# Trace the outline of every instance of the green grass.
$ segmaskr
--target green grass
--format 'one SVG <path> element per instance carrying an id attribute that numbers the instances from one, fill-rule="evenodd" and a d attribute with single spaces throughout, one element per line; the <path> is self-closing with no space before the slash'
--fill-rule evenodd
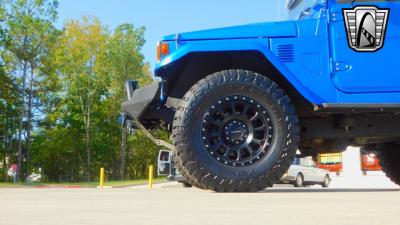
<path id="1" fill-rule="evenodd" d="M 21 187 L 24 185 L 17 183 L 17 184 L 6 182 L 8 183 L 2 182 L 0 182 L 0 188 L 15 187 Z"/>
<path id="2" fill-rule="evenodd" d="M 0 182 L 0 188 L 5 188 L 22 187 L 43 186 L 57 187 L 58 186 L 71 186 L 92 187 L 96 187 L 100 184 L 97 180 L 92 182 L 87 182 L 65 183 L 55 183 L 51 182 L 47 183 L 16 183 L 18 184 Z M 148 184 L 148 179 L 136 179 L 136 180 L 114 181 L 105 181 L 104 187 L 105 186 L 120 187 L 138 185 L 143 185 Z M 161 183 L 166 182 L 166 178 L 164 177 L 160 177 L 162 178 L 156 178 L 154 179 L 154 183 Z"/>

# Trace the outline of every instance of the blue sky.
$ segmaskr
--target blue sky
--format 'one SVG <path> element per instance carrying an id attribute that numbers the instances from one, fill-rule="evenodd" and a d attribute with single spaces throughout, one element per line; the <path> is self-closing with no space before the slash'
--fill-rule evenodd
<path id="1" fill-rule="evenodd" d="M 277 6 L 278 0 L 169 0 L 67 0 L 59 0 L 59 23 L 60 27 L 67 19 L 79 19 L 84 15 L 92 15 L 97 16 L 101 20 L 103 24 L 108 25 L 111 30 L 122 23 L 132 23 L 137 27 L 142 26 L 146 26 L 146 43 L 143 49 L 143 53 L 148 61 L 154 66 L 155 62 L 155 46 L 157 42 L 162 36 L 187 31 L 259 22 L 274 20 L 278 19 Z"/>

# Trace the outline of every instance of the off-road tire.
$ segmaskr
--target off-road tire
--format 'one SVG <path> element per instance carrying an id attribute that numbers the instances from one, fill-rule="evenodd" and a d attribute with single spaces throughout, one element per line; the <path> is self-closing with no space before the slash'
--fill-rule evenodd
<path id="1" fill-rule="evenodd" d="M 398 185 L 400 185 L 400 154 L 394 151 L 399 149 L 396 149 L 400 147 L 400 145 L 398 144 L 385 144 L 379 155 L 380 160 L 379 160 L 383 171 L 389 179 Z M 395 149 L 387 149 L 389 148 L 397 148 Z"/>
<path id="2" fill-rule="evenodd" d="M 183 187 L 187 188 L 191 188 L 193 185 L 186 181 L 184 181 L 180 183 L 184 186 Z"/>
<path id="3" fill-rule="evenodd" d="M 177 157 L 176 151 L 173 151 L 173 157 L 175 164 L 176 169 L 178 170 L 181 175 L 185 178 L 185 182 L 193 187 L 199 188 L 200 189 L 204 189 L 203 187 L 190 176 L 187 173 L 185 169 L 184 171 L 180 163 L 176 163 L 180 160 Z M 188 186 L 184 184 L 185 187 L 189 187 Z"/>
<path id="4" fill-rule="evenodd" d="M 271 186 L 279 180 L 284 173 L 288 170 L 297 150 L 299 138 L 298 118 L 288 96 L 272 81 L 264 76 L 253 72 L 241 70 L 229 70 L 212 74 L 201 80 L 190 89 L 183 98 L 182 104 L 177 111 L 174 118 L 172 138 L 176 154 L 176 163 L 183 176 L 194 186 L 219 192 L 250 192 L 259 191 Z M 267 108 L 274 126 L 275 131 L 273 140 L 266 156 L 255 163 L 241 167 L 234 167 L 225 165 L 212 158 L 201 141 L 200 125 L 208 107 L 220 98 L 230 95 L 245 95 L 250 98 L 256 99 L 263 107 Z"/>
<path id="5" fill-rule="evenodd" d="M 186 170 L 183 169 L 180 163 L 176 163 L 176 167 L 180 173 L 185 179 L 187 184 L 189 184 L 194 187 L 201 189 L 205 189 L 195 180 L 188 174 Z M 178 160 L 176 156 L 175 155 L 174 161 L 177 162 L 178 162 L 179 158 Z M 183 185 L 186 187 L 188 187 L 185 184 Z"/>

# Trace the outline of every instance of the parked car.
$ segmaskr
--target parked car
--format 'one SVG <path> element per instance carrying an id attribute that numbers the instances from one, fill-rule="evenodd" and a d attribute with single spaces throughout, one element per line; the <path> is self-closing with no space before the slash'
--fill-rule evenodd
<path id="1" fill-rule="evenodd" d="M 329 176 L 329 171 L 322 169 L 318 168 L 313 160 L 308 158 L 295 158 L 292 163 L 289 169 L 280 180 L 280 183 L 288 183 L 292 184 L 296 187 L 302 187 L 305 185 L 310 185 L 319 184 L 326 188 L 328 187 L 331 181 L 330 174 Z"/>
<path id="2" fill-rule="evenodd" d="M 338 153 L 346 150 L 348 146 L 370 147 L 378 150 L 383 171 L 396 183 L 400 185 L 400 154 L 395 154 L 400 148 L 400 84 L 398 52 L 400 48 L 400 12 L 399 1 L 367 0 L 279 0 L 279 14 L 288 17 L 287 21 L 268 22 L 167 35 L 160 40 L 157 47 L 157 62 L 154 73 L 158 80 L 149 86 L 139 87 L 137 81 L 127 81 L 127 100 L 123 105 L 125 126 L 129 129 L 141 129 L 148 137 L 157 142 L 151 131 L 161 128 L 170 134 L 176 154 L 176 164 L 184 177 L 194 186 L 221 192 L 232 192 L 257 191 L 273 185 L 288 170 L 298 148 L 303 155 L 314 156 L 329 149 Z"/>

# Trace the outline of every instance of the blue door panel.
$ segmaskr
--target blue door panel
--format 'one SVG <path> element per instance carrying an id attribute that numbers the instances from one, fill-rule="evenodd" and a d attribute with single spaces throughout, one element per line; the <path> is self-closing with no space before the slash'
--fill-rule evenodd
<path id="1" fill-rule="evenodd" d="M 375 52 L 357 52 L 350 48 L 348 44 L 343 16 L 342 13 L 342 8 L 354 8 L 349 4 L 336 4 L 336 7 L 331 7 L 331 14 L 334 18 L 330 22 L 331 32 L 331 38 L 333 69 L 332 79 L 336 87 L 341 91 L 347 93 L 373 93 L 396 92 L 400 92 L 400 75 L 398 71 L 399 66 L 400 38 L 400 4 L 393 2 L 389 3 L 379 2 L 364 2 L 360 5 L 372 5 L 381 8 L 390 8 L 387 30 L 383 48 Z"/>

